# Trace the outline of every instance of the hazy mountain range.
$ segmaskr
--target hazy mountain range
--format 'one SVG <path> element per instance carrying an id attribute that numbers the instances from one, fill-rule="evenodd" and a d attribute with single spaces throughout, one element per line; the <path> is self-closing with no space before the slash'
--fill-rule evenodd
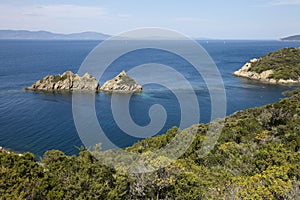
<path id="1" fill-rule="evenodd" d="M 76 33 L 66 34 L 58 33 L 54 33 L 47 31 L 39 31 L 17 30 L 0 30 L 0 39 L 29 40 L 104 40 L 110 37 L 110 35 L 105 34 L 97 32 L 86 32 Z M 293 36 L 285 37 L 280 39 L 280 40 L 287 41 L 300 41 L 300 35 L 295 35 Z M 211 38 L 201 37 L 197 37 L 196 40 L 212 40 Z"/>
<path id="2" fill-rule="evenodd" d="M 281 38 L 281 40 L 288 41 L 300 41 L 300 35 L 293 35 L 295 36 L 284 37 L 286 38 Z"/>
<path id="3" fill-rule="evenodd" d="M 31 40 L 104 40 L 110 37 L 111 36 L 106 34 L 95 32 L 88 32 L 74 33 L 68 34 L 54 33 L 47 31 L 38 31 L 18 30 L 0 30 L 0 39 Z M 211 39 L 203 37 L 199 37 L 194 39 L 198 40 L 211 40 Z M 148 38 L 146 39 L 159 39 L 159 35 L 158 37 Z"/>
<path id="4" fill-rule="evenodd" d="M 102 40 L 106 39 L 110 36 L 109 35 L 101 33 L 95 32 L 86 32 L 78 33 L 66 34 L 54 33 L 46 31 L 37 31 L 17 30 L 0 30 L 0 39 L 15 39 L 42 40 Z"/>

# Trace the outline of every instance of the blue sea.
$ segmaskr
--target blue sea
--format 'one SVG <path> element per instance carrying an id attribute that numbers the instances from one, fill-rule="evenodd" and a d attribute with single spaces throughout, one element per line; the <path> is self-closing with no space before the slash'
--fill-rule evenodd
<path id="1" fill-rule="evenodd" d="M 23 89 L 45 76 L 51 74 L 61 74 L 65 71 L 69 70 L 76 73 L 87 55 L 98 45 L 100 41 L 42 41 L 0 40 L 0 146 L 19 152 L 31 151 L 39 157 L 47 150 L 58 149 L 70 155 L 79 153 L 77 147 L 83 146 L 74 123 L 72 111 L 72 94 L 64 93 L 47 93 L 27 91 Z M 259 106 L 277 101 L 283 97 L 282 92 L 293 88 L 285 86 L 266 85 L 232 76 L 231 74 L 242 66 L 248 61 L 284 47 L 300 47 L 300 42 L 264 41 L 235 41 L 212 40 L 208 41 L 198 41 L 210 55 L 220 71 L 226 91 L 227 109 L 227 115 L 243 109 Z M 189 70 L 191 66 L 183 60 L 169 53 L 149 49 L 133 53 L 123 57 L 112 64 L 112 71 L 108 71 L 102 80 L 108 80 L 122 70 L 128 70 L 137 65 L 147 63 L 159 63 L 170 66 L 184 74 L 195 88 L 201 114 L 200 123 L 209 123 L 211 116 L 210 108 L 211 104 L 209 93 L 202 80 L 194 78 L 194 71 Z M 132 96 L 130 100 L 130 113 L 135 123 L 141 126 L 145 126 L 150 122 L 149 109 L 153 104 L 160 104 L 165 108 L 167 115 L 166 122 L 158 134 L 162 134 L 171 127 L 179 125 L 181 115 L 178 101 L 172 92 L 165 88 L 150 84 L 145 87 L 143 93 Z M 120 147 L 126 147 L 141 139 L 127 135 L 121 130 L 114 121 L 110 107 L 111 101 L 111 94 L 98 93 L 95 98 L 97 115 L 101 126 L 111 141 Z"/>

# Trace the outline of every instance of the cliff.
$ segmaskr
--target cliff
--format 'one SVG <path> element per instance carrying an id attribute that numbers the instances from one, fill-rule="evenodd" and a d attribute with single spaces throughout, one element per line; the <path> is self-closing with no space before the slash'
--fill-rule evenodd
<path id="1" fill-rule="evenodd" d="M 259 81 L 264 83 L 275 84 L 300 84 L 300 48 L 285 48 L 271 53 L 258 59 L 253 59 L 246 63 L 242 68 L 237 71 L 233 73 L 233 75 Z"/>

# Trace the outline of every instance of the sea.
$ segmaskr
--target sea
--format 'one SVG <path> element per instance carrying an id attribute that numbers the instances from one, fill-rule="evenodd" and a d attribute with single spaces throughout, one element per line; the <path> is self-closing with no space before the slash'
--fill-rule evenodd
<path id="1" fill-rule="evenodd" d="M 46 151 L 55 149 L 63 151 L 66 155 L 76 155 L 83 144 L 74 122 L 72 110 L 72 93 L 50 93 L 27 91 L 23 89 L 47 75 L 54 74 L 61 74 L 66 71 L 77 72 L 88 55 L 102 41 L 64 41 L 18 40 L 0 40 L 0 146 L 21 153 L 29 151 L 41 158 Z M 300 47 L 300 43 L 288 41 L 220 40 L 203 40 L 197 41 L 208 53 L 216 65 L 221 75 L 226 94 L 226 115 L 245 109 L 272 103 L 284 98 L 282 92 L 295 88 L 291 86 L 280 86 L 263 84 L 245 79 L 232 76 L 232 73 L 240 68 L 251 59 L 260 57 L 270 52 L 286 47 Z M 195 89 L 195 93 L 199 104 L 200 116 L 199 123 L 207 123 L 211 121 L 211 104 L 210 93 L 203 80 L 194 76 L 196 70 L 189 70 L 192 66 L 185 60 L 169 52 L 164 52 L 153 49 L 146 49 L 123 56 L 111 64 L 111 70 L 103 75 L 100 84 L 116 75 L 122 70 L 129 70 L 138 65 L 149 63 L 159 63 L 173 68 L 183 74 Z M 179 126 L 181 116 L 180 103 L 172 91 L 156 84 L 145 85 L 142 93 L 131 96 L 129 109 L 132 120 L 139 126 L 143 127 L 150 123 L 149 110 L 152 105 L 160 105 L 166 110 L 166 121 L 156 135 L 164 134 L 167 130 L 174 126 Z M 130 146 L 144 137 L 135 137 L 125 133 L 114 120 L 111 107 L 112 95 L 105 93 L 97 93 L 95 97 L 95 108 L 100 125 L 109 139 L 117 146 L 121 148 Z"/>

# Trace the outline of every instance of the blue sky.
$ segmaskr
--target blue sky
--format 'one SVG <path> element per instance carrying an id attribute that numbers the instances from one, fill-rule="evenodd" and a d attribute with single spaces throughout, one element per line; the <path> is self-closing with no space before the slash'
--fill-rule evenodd
<path id="1" fill-rule="evenodd" d="M 300 34 L 300 0 L 208 0 L 187 0 L 183 1 L 175 0 L 75 0 L 43 0 L 0 0 L 0 29 L 15 29 L 38 30 L 44 30 L 61 33 L 65 33 L 89 31 L 95 31 L 110 34 L 117 34 L 124 31 L 140 27 L 159 27 L 171 29 L 178 31 L 192 37 L 203 37 L 219 39 L 274 39 L 295 34 Z"/>

